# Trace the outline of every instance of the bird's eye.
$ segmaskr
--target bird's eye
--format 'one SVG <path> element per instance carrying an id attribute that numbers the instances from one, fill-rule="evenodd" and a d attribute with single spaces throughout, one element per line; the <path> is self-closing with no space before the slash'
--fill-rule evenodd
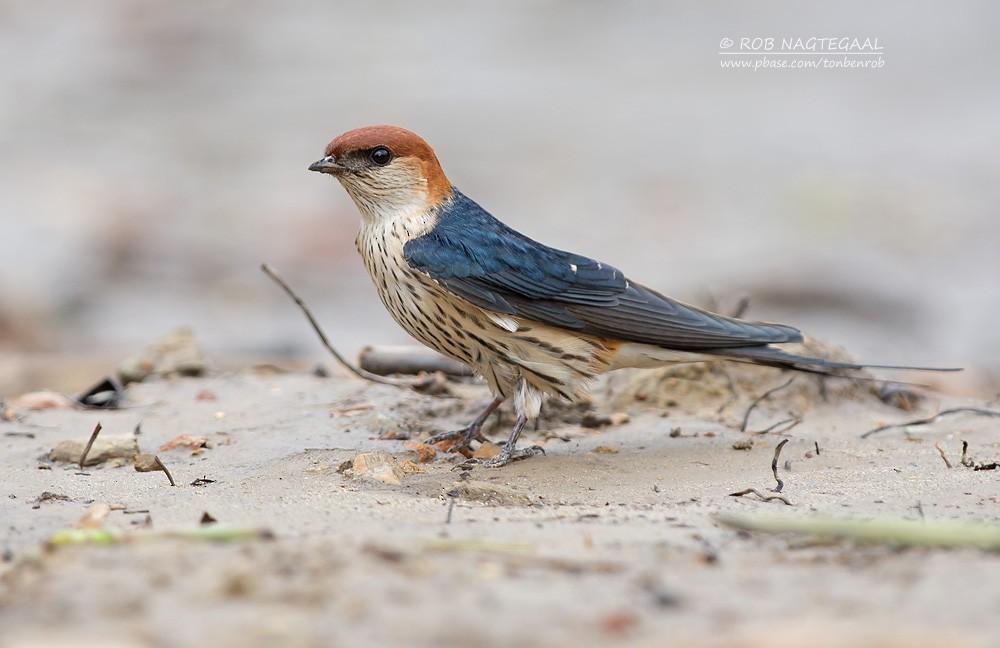
<path id="1" fill-rule="evenodd" d="M 369 157 L 372 163 L 378 166 L 386 166 L 392 159 L 392 154 L 389 149 L 383 146 L 379 146 L 370 152 Z"/>

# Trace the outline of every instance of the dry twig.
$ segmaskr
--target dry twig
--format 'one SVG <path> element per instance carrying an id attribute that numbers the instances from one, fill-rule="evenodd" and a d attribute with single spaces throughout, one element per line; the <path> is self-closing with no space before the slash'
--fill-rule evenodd
<path id="1" fill-rule="evenodd" d="M 450 524 L 452 520 L 452 516 L 456 501 L 459 495 L 458 490 L 453 489 L 447 493 L 450 499 L 446 517 L 445 524 Z"/>
<path id="2" fill-rule="evenodd" d="M 355 375 L 363 379 L 382 384 L 404 387 L 409 387 L 413 385 L 413 381 L 392 379 L 377 375 L 355 366 L 345 359 L 331 344 L 308 307 L 305 303 L 277 273 L 269 264 L 265 263 L 261 267 L 262 271 L 274 281 L 293 299 L 310 323 L 323 345 L 343 367 Z"/>
<path id="3" fill-rule="evenodd" d="M 748 488 L 741 491 L 729 494 L 730 496 L 737 497 L 753 494 L 762 500 L 766 502 L 778 500 L 791 507 L 792 503 L 788 499 L 781 495 L 766 495 L 753 488 Z M 783 447 L 789 440 L 785 439 L 777 444 L 771 464 L 772 472 L 777 483 L 777 487 L 773 489 L 773 493 L 780 493 L 783 487 L 783 481 L 778 477 L 777 466 L 777 462 L 781 451 Z"/>
<path id="4" fill-rule="evenodd" d="M 788 499 L 781 495 L 766 495 L 753 488 L 749 488 L 730 494 L 730 496 L 737 497 L 753 494 L 765 502 L 776 501 L 780 501 L 787 505 L 791 506 L 791 503 Z"/>
<path id="5" fill-rule="evenodd" d="M 1000 463 L 995 461 L 991 462 L 982 461 L 977 464 L 970 458 L 968 456 L 968 442 L 963 440 L 963 449 L 960 463 L 965 467 L 971 468 L 975 471 L 994 470 L 1000 468 Z"/>
<path id="6" fill-rule="evenodd" d="M 426 347 L 413 345 L 403 346 L 367 346 L 359 353 L 359 365 L 361 369 L 379 375 L 401 374 L 416 375 L 423 373 L 431 374 L 438 372 L 452 376 L 468 376 L 473 375 L 467 365 L 442 355 Z"/>
<path id="7" fill-rule="evenodd" d="M 751 515 L 732 512 L 718 513 L 716 518 L 724 524 L 742 530 L 769 533 L 789 533 L 819 537 L 843 539 L 897 546 L 956 547 L 972 547 L 995 551 L 1000 550 L 1000 525 L 993 523 L 962 523 L 946 520 L 860 519 L 815 515 L 804 517 Z"/>
<path id="8" fill-rule="evenodd" d="M 86 459 L 98 435 L 102 428 L 101 422 L 98 422 L 87 443 L 79 460 L 79 467 L 82 471 Z"/>
<path id="9" fill-rule="evenodd" d="M 952 466 L 939 442 L 937 442 L 934 447 L 937 449 L 947 468 L 951 469 Z"/>
<path id="10" fill-rule="evenodd" d="M 779 442 L 775 448 L 774 454 L 771 465 L 772 471 L 778 486 L 772 491 L 779 494 L 783 488 L 783 481 L 779 478 L 777 470 L 777 464 L 779 456 L 783 447 L 789 440 L 785 439 Z"/>
<path id="11" fill-rule="evenodd" d="M 797 376 L 793 375 L 788 381 L 763 393 L 763 394 L 753 401 L 746 411 L 739 431 L 746 432 L 749 419 L 752 412 L 759 404 L 777 392 L 788 387 L 795 380 Z"/>
<path id="12" fill-rule="evenodd" d="M 947 409 L 925 418 L 899 423 L 889 424 L 880 426 L 866 432 L 861 435 L 862 439 L 883 431 L 896 428 L 903 428 L 914 425 L 928 424 L 934 422 L 943 416 L 959 413 L 970 413 L 983 416 L 1000 417 L 1000 411 L 973 407 L 958 407 Z"/>
<path id="13" fill-rule="evenodd" d="M 739 319 L 743 317 L 749 308 L 750 304 L 750 297 L 747 295 L 743 295 L 734 306 L 730 313 L 730 317 Z"/>
<path id="14" fill-rule="evenodd" d="M 771 432 L 784 433 L 802 423 L 802 419 L 797 417 L 793 417 L 779 421 L 764 429 L 756 432 L 751 432 L 754 434 L 763 435 Z M 786 427 L 780 427 L 784 425 Z"/>
<path id="15" fill-rule="evenodd" d="M 158 456 L 154 456 L 153 460 L 155 464 L 168 478 L 169 482 L 171 486 L 176 486 L 174 479 L 169 471 L 159 458 Z"/>

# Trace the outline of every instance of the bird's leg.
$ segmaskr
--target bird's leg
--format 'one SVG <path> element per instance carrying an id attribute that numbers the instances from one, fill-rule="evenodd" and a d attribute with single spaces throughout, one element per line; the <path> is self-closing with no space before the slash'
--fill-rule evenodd
<path id="1" fill-rule="evenodd" d="M 513 461 L 533 456 L 539 454 L 544 454 L 544 449 L 537 445 L 533 445 L 519 450 L 515 450 L 516 443 L 527 421 L 527 417 L 522 413 L 518 418 L 508 440 L 502 447 L 500 454 L 488 460 L 484 460 L 480 463 L 485 467 L 493 468 L 505 466 Z"/>
<path id="2" fill-rule="evenodd" d="M 482 435 L 481 430 L 486 420 L 503 402 L 502 398 L 497 397 L 467 426 L 459 430 L 437 434 L 428 439 L 427 443 L 434 444 L 443 441 L 447 441 L 459 439 L 461 441 L 449 450 L 455 452 L 464 448 L 470 444 L 472 440 L 476 440 L 480 442 L 486 442 L 486 438 Z"/>

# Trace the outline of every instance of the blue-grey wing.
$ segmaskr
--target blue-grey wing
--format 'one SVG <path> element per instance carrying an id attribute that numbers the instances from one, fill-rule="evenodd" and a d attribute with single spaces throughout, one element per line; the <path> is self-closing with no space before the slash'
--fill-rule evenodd
<path id="1" fill-rule="evenodd" d="M 429 233 L 408 242 L 404 248 L 405 261 L 456 296 L 486 310 L 521 317 L 609 339 L 647 343 L 681 350 L 716 349 L 798 341 L 802 339 L 799 330 L 784 325 L 736 320 L 683 304 L 627 279 L 619 269 L 590 258 L 545 246 L 504 225 L 458 191 L 442 213 L 436 226 Z"/>

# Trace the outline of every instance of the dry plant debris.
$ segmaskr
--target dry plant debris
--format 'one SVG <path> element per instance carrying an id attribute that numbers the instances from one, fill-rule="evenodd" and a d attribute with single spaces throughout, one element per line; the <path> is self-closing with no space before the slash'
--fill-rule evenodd
<path id="1" fill-rule="evenodd" d="M 190 449 L 192 455 L 200 454 L 205 448 L 211 448 L 207 437 L 201 436 L 196 436 L 185 434 L 181 434 L 160 446 L 159 451 L 164 452 L 179 448 L 186 448 Z"/>
<path id="2" fill-rule="evenodd" d="M 729 526 L 742 530 L 769 533 L 787 533 L 899 546 L 952 547 L 970 547 L 996 551 L 1000 550 L 1000 523 L 962 523 L 944 520 L 860 519 L 819 515 L 805 517 L 721 513 L 716 516 L 718 520 Z"/>
<path id="3" fill-rule="evenodd" d="M 776 445 L 771 464 L 772 473 L 778 485 L 773 490 L 776 495 L 765 495 L 756 489 L 752 488 L 747 488 L 738 492 L 730 493 L 730 496 L 737 497 L 748 495 L 754 495 L 766 502 L 775 501 L 780 501 L 787 505 L 793 505 L 790 501 L 782 495 L 778 495 L 783 488 L 784 484 L 778 475 L 777 468 L 777 463 L 782 449 L 789 439 L 784 439 Z"/>
<path id="4" fill-rule="evenodd" d="M 863 440 L 875 434 L 888 430 L 932 423 L 943 417 L 961 413 L 968 413 L 980 416 L 995 417 L 1000 417 L 1000 411 L 983 408 L 973 407 L 957 407 L 944 410 L 930 416 L 898 423 L 882 425 L 866 432 L 860 435 Z"/>
<path id="5" fill-rule="evenodd" d="M 137 454 L 134 460 L 134 468 L 136 472 L 154 472 L 159 471 L 164 473 L 167 477 L 171 486 L 175 486 L 176 484 L 170 472 L 162 462 L 158 456 L 150 454 Z"/>

